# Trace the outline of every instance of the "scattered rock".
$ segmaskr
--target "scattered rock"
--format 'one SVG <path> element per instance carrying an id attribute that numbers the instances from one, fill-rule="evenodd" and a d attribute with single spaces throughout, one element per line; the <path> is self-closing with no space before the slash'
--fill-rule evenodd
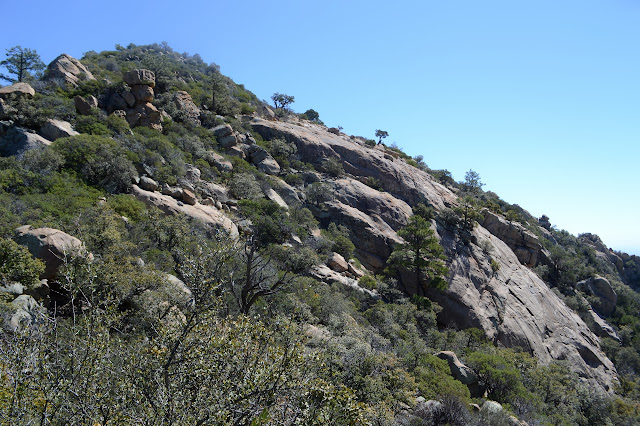
<path id="1" fill-rule="evenodd" d="M 280 173 L 280 166 L 272 156 L 263 148 L 257 145 L 250 145 L 248 149 L 249 158 L 254 165 L 261 171 L 267 174 L 276 175 Z"/>
<path id="2" fill-rule="evenodd" d="M 327 129 L 328 132 L 333 134 L 338 135 L 340 134 L 340 130 L 338 128 L 332 127 Z"/>
<path id="3" fill-rule="evenodd" d="M 183 189 L 182 194 L 182 201 L 187 204 L 190 205 L 196 205 L 197 203 L 197 199 L 194 193 L 191 191 L 187 189 Z"/>
<path id="4" fill-rule="evenodd" d="M 227 136 L 231 135 L 233 134 L 233 130 L 231 126 L 227 124 L 222 124 L 211 129 L 211 131 L 217 139 Z"/>
<path id="5" fill-rule="evenodd" d="M 620 342 L 621 340 L 616 332 L 611 325 L 610 325 L 595 312 L 590 308 L 587 313 L 587 314 L 591 320 L 590 322 L 592 325 L 591 329 L 597 336 L 602 337 L 608 337 Z"/>
<path id="6" fill-rule="evenodd" d="M 139 182 L 139 186 L 143 189 L 149 191 L 156 191 L 160 188 L 157 182 L 149 177 L 145 176 L 141 176 Z"/>
<path id="7" fill-rule="evenodd" d="M 274 202 L 287 211 L 289 208 L 288 204 L 282 199 L 279 194 L 270 187 L 266 187 L 265 189 L 264 187 L 263 194 L 264 192 L 266 198 Z"/>
<path id="8" fill-rule="evenodd" d="M 143 103 L 141 104 L 137 104 L 133 109 L 129 109 L 126 111 L 127 115 L 126 117 L 127 121 L 131 127 L 140 126 L 152 128 L 160 131 L 162 130 L 161 119 L 161 115 L 157 108 L 150 103 Z"/>
<path id="9" fill-rule="evenodd" d="M 327 265 L 333 270 L 337 272 L 343 272 L 348 271 L 349 267 L 348 263 L 346 261 L 343 256 L 333 251 L 329 256 L 327 260 Z"/>
<path id="10" fill-rule="evenodd" d="M 62 54 L 49 64 L 46 71 L 44 80 L 49 81 L 60 79 L 67 85 L 74 87 L 78 86 L 79 82 L 86 81 L 95 80 L 95 78 L 89 70 L 81 62 L 67 54 Z"/>
<path id="11" fill-rule="evenodd" d="M 80 115 L 90 115 L 92 109 L 98 107 L 98 100 L 93 96 L 89 96 L 86 98 L 79 96 L 74 97 L 74 102 L 76 110 Z"/>
<path id="12" fill-rule="evenodd" d="M 71 125 L 69 122 L 58 120 L 53 119 L 49 119 L 42 127 L 40 130 L 40 134 L 48 140 L 53 141 L 60 138 L 74 136 L 80 134 L 72 129 Z"/>
<path id="13" fill-rule="evenodd" d="M 5 156 L 13 156 L 22 157 L 26 151 L 40 148 L 51 144 L 51 141 L 48 140 L 37 134 L 26 129 L 14 126 L 10 128 L 2 138 L 0 138 L 0 155 Z"/>
<path id="14" fill-rule="evenodd" d="M 471 393 L 472 397 L 479 397 L 482 393 L 479 386 L 477 374 L 469 367 L 464 364 L 459 360 L 454 352 L 450 351 L 442 351 L 434 355 L 439 358 L 447 361 L 452 375 L 455 378 L 462 383 L 468 386 Z"/>
<path id="15" fill-rule="evenodd" d="M 208 163 L 215 167 L 221 172 L 229 172 L 233 170 L 233 164 L 223 156 L 214 151 L 206 151 L 204 158 Z"/>
<path id="16" fill-rule="evenodd" d="M 35 91 L 29 84 L 22 82 L 18 82 L 8 86 L 0 87 L 0 98 L 7 99 L 11 97 L 22 96 L 32 97 L 35 95 Z"/>
<path id="17" fill-rule="evenodd" d="M 238 146 L 232 146 L 227 149 L 227 154 L 244 159 L 246 159 L 246 154 L 242 147 Z"/>
<path id="18" fill-rule="evenodd" d="M 201 171 L 195 166 L 191 164 L 185 164 L 185 179 L 191 183 L 196 183 L 201 180 Z"/>

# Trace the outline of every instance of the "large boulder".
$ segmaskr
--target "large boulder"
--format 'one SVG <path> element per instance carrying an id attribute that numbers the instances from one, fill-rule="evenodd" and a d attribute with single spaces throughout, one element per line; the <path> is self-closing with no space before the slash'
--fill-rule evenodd
<path id="1" fill-rule="evenodd" d="M 221 172 L 231 172 L 233 169 L 233 164 L 223 156 L 214 151 L 206 151 L 203 158 L 211 165 L 217 168 Z"/>
<path id="2" fill-rule="evenodd" d="M 67 54 L 61 54 L 48 65 L 45 75 L 45 80 L 50 81 L 58 79 L 62 81 L 65 84 L 76 88 L 81 81 L 86 81 L 95 80 L 95 78 L 89 70 L 81 63 L 76 59 Z"/>
<path id="3" fill-rule="evenodd" d="M 80 134 L 72 128 L 70 123 L 62 120 L 49 119 L 42 127 L 40 130 L 40 134 L 50 141 L 55 141 L 56 139 L 78 135 Z"/>
<path id="4" fill-rule="evenodd" d="M 89 96 L 85 98 L 79 96 L 74 97 L 74 102 L 76 110 L 80 115 L 91 115 L 91 110 L 98 107 L 98 100 L 93 96 Z M 114 109 L 119 109 L 118 107 Z"/>
<path id="5" fill-rule="evenodd" d="M 239 235 L 236 225 L 226 216 L 214 207 L 201 204 L 190 205 L 182 202 L 168 195 L 160 194 L 156 192 L 146 191 L 140 188 L 136 185 L 132 185 L 132 194 L 137 198 L 146 204 L 156 206 L 165 213 L 173 215 L 180 214 L 203 222 L 216 228 L 222 229 L 226 231 L 232 239 L 237 239 Z"/>
<path id="6" fill-rule="evenodd" d="M 588 295 L 595 296 L 596 302 L 592 304 L 596 311 L 606 317 L 608 317 L 612 315 L 617 303 L 617 295 L 615 291 L 608 280 L 601 276 L 597 275 L 595 276 L 577 283 L 577 287 Z"/>
<path id="7" fill-rule="evenodd" d="M 123 75 L 123 81 L 129 85 L 129 86 L 144 85 L 151 87 L 155 87 L 155 75 L 152 71 L 145 69 L 135 69 L 128 72 Z"/>
<path id="8" fill-rule="evenodd" d="M 154 99 L 154 91 L 152 87 L 145 85 L 133 85 L 130 92 L 133 96 L 136 102 L 137 103 L 141 103 L 152 102 Z M 125 98 L 125 102 L 129 103 Z"/>
<path id="9" fill-rule="evenodd" d="M 22 245 L 26 246 L 34 258 L 42 260 L 45 264 L 45 270 L 40 278 L 50 280 L 55 279 L 58 270 L 65 262 L 76 256 L 93 257 L 87 252 L 83 243 L 78 239 L 60 230 L 51 228 L 39 228 L 35 229 L 30 225 L 26 225 L 16 229 L 15 241 Z"/>
<path id="10" fill-rule="evenodd" d="M 0 137 L 0 156 L 15 156 L 22 157 L 24 153 L 30 150 L 37 149 L 50 145 L 52 142 L 35 133 L 26 129 L 18 127 L 11 127 L 1 139 Z"/>
<path id="11" fill-rule="evenodd" d="M 333 270 L 337 272 L 345 272 L 349 270 L 349 265 L 346 261 L 343 256 L 337 253 L 333 252 L 329 256 L 327 260 L 327 265 Z"/>
<path id="12" fill-rule="evenodd" d="M 150 103 L 142 103 L 136 105 L 135 108 L 126 110 L 126 119 L 131 127 L 140 126 L 151 128 L 162 131 L 162 121 L 161 114 L 155 106 Z"/>
<path id="13" fill-rule="evenodd" d="M 0 87 L 0 99 L 7 99 L 12 97 L 21 96 L 33 97 L 35 95 L 35 91 L 29 84 L 22 82 L 18 82 L 11 85 L 3 87 Z"/>

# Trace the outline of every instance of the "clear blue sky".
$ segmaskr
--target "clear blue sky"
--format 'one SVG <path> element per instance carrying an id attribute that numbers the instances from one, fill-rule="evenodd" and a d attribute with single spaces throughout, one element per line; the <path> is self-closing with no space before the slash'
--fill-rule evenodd
<path id="1" fill-rule="evenodd" d="M 294 110 L 316 109 L 327 125 L 344 127 L 346 133 L 372 137 L 377 128 L 389 131 L 389 139 L 411 155 L 422 154 L 430 168 L 448 168 L 459 181 L 470 168 L 478 172 L 486 186 L 510 203 L 517 203 L 535 215 L 548 214 L 553 224 L 574 234 L 592 231 L 615 249 L 640 254 L 640 191 L 637 172 L 640 158 L 640 4 L 637 0 L 433 1 L 248 1 L 178 2 L 154 1 L 64 2 L 64 7 L 54 2 L 36 0 L 23 7 L 16 2 L 4 2 L 0 50 L 17 45 L 36 49 L 47 63 L 63 52 L 79 58 L 87 51 L 112 49 L 117 44 L 143 44 L 166 41 L 178 52 L 199 53 L 205 61 L 220 64 L 222 72 L 266 100 L 276 91 L 295 96 Z"/>

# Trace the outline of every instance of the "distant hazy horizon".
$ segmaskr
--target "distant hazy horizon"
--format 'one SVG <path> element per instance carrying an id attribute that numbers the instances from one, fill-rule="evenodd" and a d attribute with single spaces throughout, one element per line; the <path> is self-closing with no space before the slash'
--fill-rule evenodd
<path id="1" fill-rule="evenodd" d="M 81 59 L 84 52 L 110 50 L 116 45 L 160 43 L 166 40 L 174 50 L 200 54 L 205 62 L 216 62 L 224 73 L 264 100 L 277 91 L 295 96 L 294 110 L 299 113 L 313 107 L 328 126 L 343 126 L 345 132 L 373 138 L 376 128 L 388 131 L 387 144 L 395 143 L 411 156 L 422 155 L 430 168 L 450 170 L 457 181 L 470 169 L 479 172 L 486 189 L 538 216 L 548 214 L 552 224 L 575 235 L 586 232 L 598 234 L 606 245 L 616 250 L 640 255 L 638 164 L 640 157 L 640 55 L 636 54 L 640 31 L 640 3 L 627 0 L 608 2 L 588 0 L 517 2 L 502 0 L 447 2 L 423 1 L 398 2 L 366 1 L 312 3 L 292 1 L 268 2 L 146 2 L 133 9 L 131 3 L 117 0 L 104 4 L 69 0 L 63 8 L 46 0 L 30 1 L 27 28 L 24 19 L 6 19 L 0 51 L 19 45 L 37 50 L 46 64 L 63 52 Z M 24 16 L 24 6 L 12 2 L 2 6 L 5 16 Z"/>

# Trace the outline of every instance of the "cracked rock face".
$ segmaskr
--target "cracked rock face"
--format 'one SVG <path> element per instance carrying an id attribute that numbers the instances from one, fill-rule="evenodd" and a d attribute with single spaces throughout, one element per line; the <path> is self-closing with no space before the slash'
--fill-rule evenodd
<path id="1" fill-rule="evenodd" d="M 521 347 L 545 363 L 562 359 L 589 384 L 610 391 L 616 379 L 616 372 L 611 362 L 600 349 L 598 340 L 579 316 L 551 291 L 541 279 L 522 263 L 533 263 L 528 251 L 529 258 L 521 260 L 509 245 L 480 225 L 472 233 L 466 244 L 456 234 L 437 223 L 437 232 L 448 260 L 450 286 L 445 292 L 432 292 L 429 297 L 444 307 L 438 319 L 441 323 L 463 328 L 474 327 L 482 329 L 490 340 L 507 347 Z M 387 193 L 381 193 L 349 178 L 334 181 L 335 199 L 326 203 L 330 217 L 351 230 L 357 256 L 364 265 L 373 270 L 382 268 L 395 243 L 403 241 L 396 233 L 411 213 L 411 206 L 423 201 L 438 209 L 457 205 L 457 196 L 426 173 L 411 166 L 381 149 L 364 146 L 345 136 L 332 134 L 320 126 L 306 124 L 302 125 L 255 119 L 250 124 L 265 139 L 281 138 L 295 144 L 302 161 L 320 165 L 325 158 L 340 158 L 345 172 L 357 177 L 374 177 Z M 477 245 L 487 241 L 494 248 L 489 256 Z M 522 243 L 536 249 L 537 245 L 525 235 Z M 491 265 L 492 258 L 497 262 L 498 268 L 495 272 Z"/>

